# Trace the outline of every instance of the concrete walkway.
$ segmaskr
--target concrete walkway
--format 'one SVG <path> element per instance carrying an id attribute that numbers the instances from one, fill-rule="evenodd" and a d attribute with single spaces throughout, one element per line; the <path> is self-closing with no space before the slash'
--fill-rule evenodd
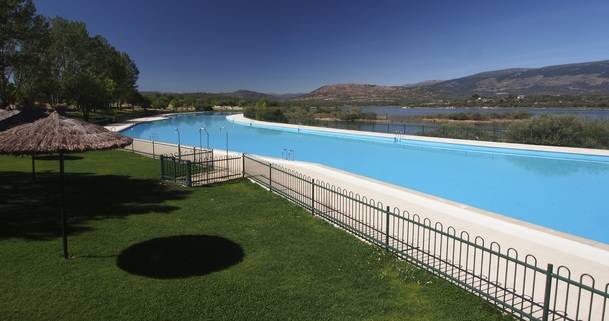
<path id="1" fill-rule="evenodd" d="M 115 123 L 104 126 L 107 129 L 111 131 L 121 131 L 131 127 L 139 123 L 145 122 L 149 122 L 167 119 L 166 115 L 162 115 L 158 116 L 144 117 L 132 119 L 125 122 L 119 123 Z"/>

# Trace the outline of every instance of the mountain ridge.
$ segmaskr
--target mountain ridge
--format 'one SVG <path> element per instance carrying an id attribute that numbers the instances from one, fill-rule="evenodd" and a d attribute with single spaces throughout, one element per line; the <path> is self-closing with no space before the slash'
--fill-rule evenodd
<path id="1" fill-rule="evenodd" d="M 399 86 L 390 86 L 367 84 L 336 84 L 323 86 L 297 99 L 303 101 L 330 101 L 361 102 L 366 95 L 372 100 L 416 100 L 469 97 L 476 94 L 481 96 L 530 95 L 609 95 L 609 60 L 601 61 L 556 65 L 534 68 L 512 68 L 482 72 L 454 79 L 441 81 L 425 81 L 418 83 Z"/>

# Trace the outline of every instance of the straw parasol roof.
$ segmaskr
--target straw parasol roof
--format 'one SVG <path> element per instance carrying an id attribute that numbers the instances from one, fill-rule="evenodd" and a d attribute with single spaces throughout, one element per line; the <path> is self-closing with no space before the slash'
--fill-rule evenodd
<path id="1" fill-rule="evenodd" d="M 30 154 L 59 153 L 67 153 L 119 148 L 132 144 L 132 139 L 117 133 L 112 132 L 100 126 L 75 119 L 68 118 L 60 115 L 55 111 L 48 116 L 34 122 L 14 127 L 0 133 L 0 154 L 13 154 L 17 155 Z"/>
<path id="2" fill-rule="evenodd" d="M 47 110 L 42 108 L 26 108 L 22 110 L 8 110 L 0 109 L 0 132 L 10 128 L 15 127 L 22 124 L 29 123 L 33 122 L 37 120 L 49 116 Z"/>
<path id="3" fill-rule="evenodd" d="M 132 139 L 110 131 L 100 126 L 61 116 L 56 111 L 45 118 L 0 132 L 0 154 L 11 154 L 15 155 L 32 154 L 30 155 L 41 154 L 59 153 L 60 168 L 60 214 L 62 225 L 62 238 L 64 258 L 68 259 L 67 219 L 64 210 L 64 154 L 67 153 L 118 148 L 124 147 L 132 143 Z M 35 179 L 34 155 L 32 156 L 32 172 Z"/>
<path id="4" fill-rule="evenodd" d="M 0 122 L 2 122 L 4 120 L 19 114 L 20 111 L 18 110 L 10 110 L 0 109 Z"/>

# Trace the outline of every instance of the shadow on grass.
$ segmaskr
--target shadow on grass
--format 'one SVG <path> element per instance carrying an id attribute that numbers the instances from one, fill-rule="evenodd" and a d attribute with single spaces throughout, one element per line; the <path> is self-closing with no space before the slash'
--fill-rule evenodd
<path id="1" fill-rule="evenodd" d="M 69 220 L 69 234 L 83 233 L 92 229 L 87 223 L 88 221 L 114 217 L 152 213 L 170 213 L 178 208 L 167 204 L 166 201 L 184 199 L 190 191 L 162 184 L 156 179 L 142 179 L 116 175 L 96 175 L 85 173 L 67 173 L 65 177 L 65 212 Z M 45 240 L 61 236 L 59 220 L 59 182 L 57 173 L 39 173 L 36 181 L 32 183 L 30 174 L 23 172 L 0 172 L 0 239 L 17 238 L 36 240 Z"/>
<path id="2" fill-rule="evenodd" d="M 117 259 L 117 266 L 128 273 L 136 275 L 159 279 L 173 279 L 200 276 L 225 269 L 242 261 L 244 254 L 241 246 L 227 239 L 218 236 L 200 235 L 179 235 L 148 240 L 134 245 L 121 252 Z"/>
<path id="3" fill-rule="evenodd" d="M 60 158 L 60 156 L 56 154 L 50 154 L 48 155 L 36 155 L 35 158 L 37 160 L 54 161 L 58 161 Z M 80 160 L 84 158 L 83 156 L 67 154 L 68 155 L 64 155 L 64 160 L 68 161 L 69 160 Z"/>

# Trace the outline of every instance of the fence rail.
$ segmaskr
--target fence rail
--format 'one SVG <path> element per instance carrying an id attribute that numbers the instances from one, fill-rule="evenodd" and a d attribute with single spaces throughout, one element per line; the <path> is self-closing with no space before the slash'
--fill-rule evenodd
<path id="1" fill-rule="evenodd" d="M 534 255 L 521 255 L 514 248 L 503 248 L 497 242 L 489 242 L 479 236 L 472 237 L 465 231 L 459 232 L 451 226 L 445 227 L 440 223 L 409 213 L 339 187 L 247 155 L 242 156 L 244 176 L 266 187 L 271 191 L 280 195 L 309 210 L 313 214 L 371 243 L 382 247 L 396 256 L 451 282 L 492 303 L 504 312 L 521 319 L 545 321 L 550 320 L 575 320 L 609 321 L 609 284 L 598 286 L 591 275 L 574 276 L 566 266 L 541 265 Z"/>

